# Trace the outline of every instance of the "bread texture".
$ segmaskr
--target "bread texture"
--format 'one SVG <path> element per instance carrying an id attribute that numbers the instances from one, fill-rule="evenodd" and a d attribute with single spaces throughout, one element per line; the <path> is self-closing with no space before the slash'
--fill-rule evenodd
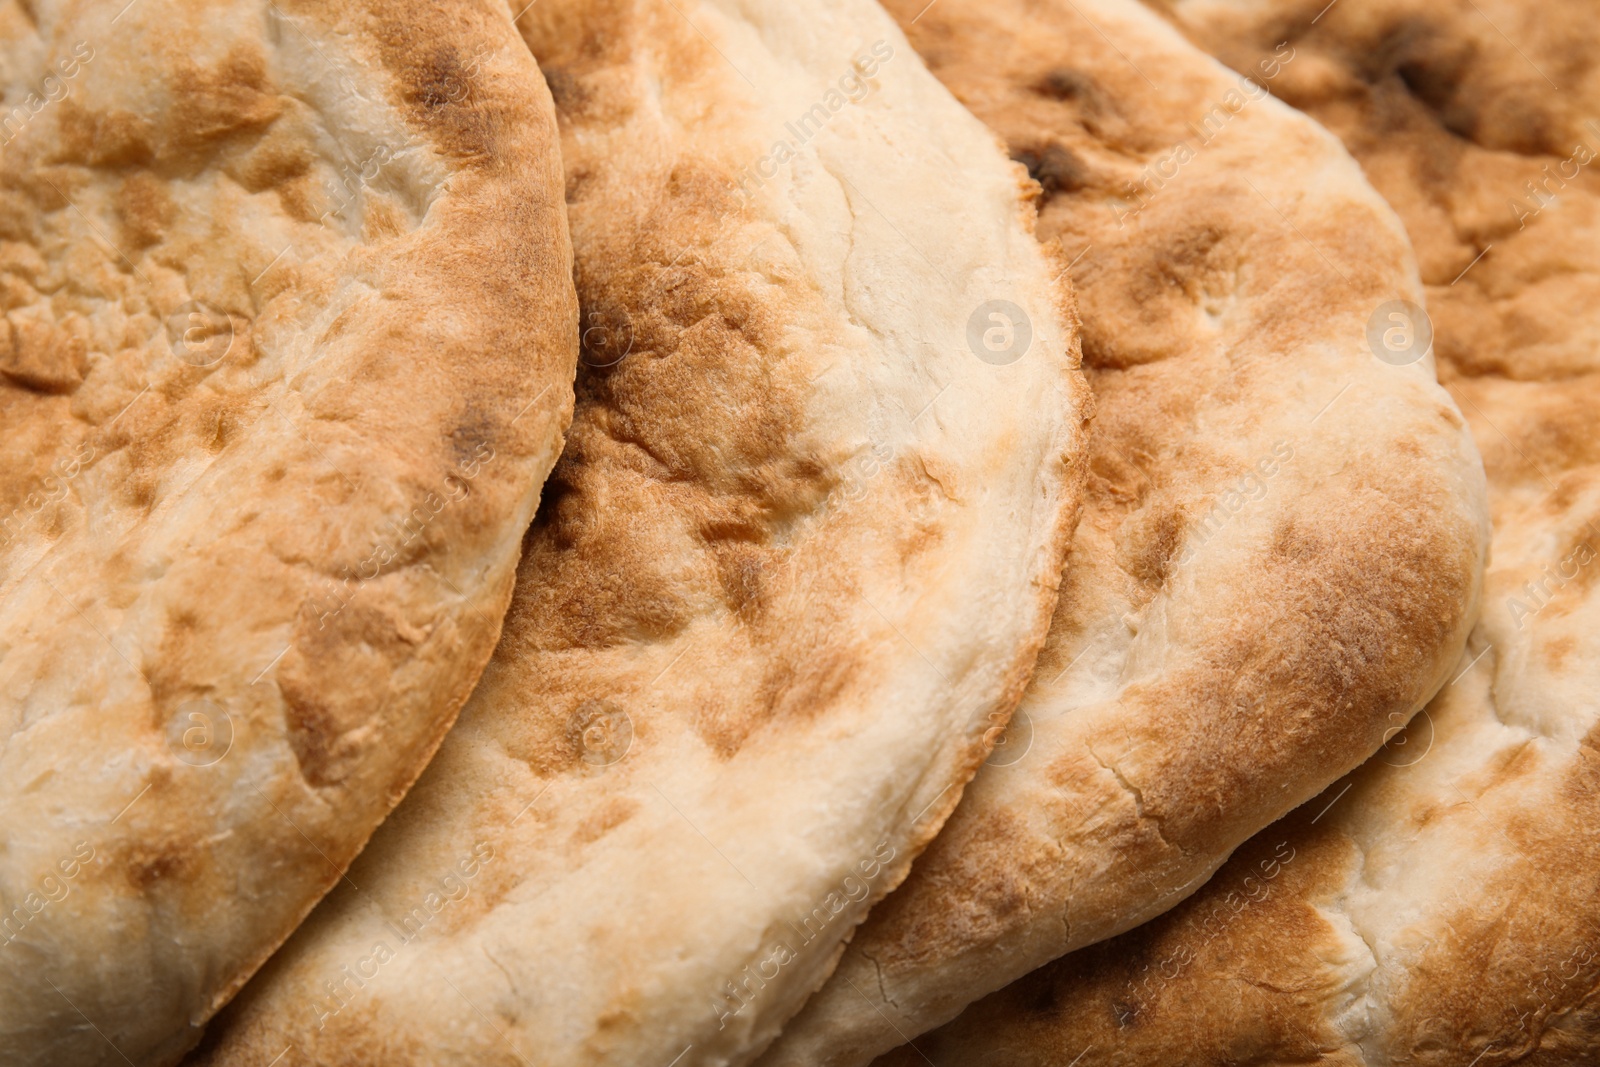
<path id="1" fill-rule="evenodd" d="M 1033 183 L 925 70 L 887 15 L 865 0 L 786 5 L 710 0 L 540 0 L 520 22 L 558 101 L 584 338 L 573 430 L 527 541 L 504 638 L 482 683 L 431 768 L 336 891 L 225 1015 L 196 1063 L 265 1066 L 288 1047 L 296 1065 L 744 1064 L 825 977 L 850 931 L 938 829 L 1022 694 L 1048 625 L 1081 492 L 1087 405 L 1071 298 L 1060 267 L 1031 235 Z"/>
<path id="2" fill-rule="evenodd" d="M 433 753 L 495 648 L 524 533 L 570 417 L 577 319 L 553 105 L 505 10 L 467 0 L 444 9 L 380 2 L 46 2 L 0 4 L 0 303 L 0 892 L 0 1059 L 9 1065 L 171 1064 L 200 1037 L 200 1029 L 333 884 Z"/>
<path id="3" fill-rule="evenodd" d="M 1575 1067 L 1600 1061 L 1600 708 L 1600 559 L 1599 305 L 1600 187 L 1587 169 L 1600 143 L 1588 121 L 1600 99 L 1594 20 L 1575 5 L 1342 2 L 1322 13 L 1323 3 L 1177 5 L 1175 14 L 1195 37 L 1243 71 L 1285 42 L 1298 56 L 1272 88 L 1337 131 L 1400 212 L 1415 240 L 1435 324 L 1440 371 L 1483 448 L 1495 534 L 1482 616 L 1444 692 L 1372 761 L 1245 845 L 1199 894 L 1158 921 L 1038 971 L 882 1062 L 949 1065 L 1139 1064 L 1460 1067 L 1510 1064 Z"/>
<path id="4" fill-rule="evenodd" d="M 1399 222 L 1328 132 L 1270 97 L 1266 87 L 1303 60 L 1269 49 L 1252 82 L 1222 67 L 1133 0 L 890 1 L 930 68 L 1026 162 L 1045 190 L 1037 234 L 1075 260 L 1086 364 L 1097 403 L 1086 505 L 1037 675 L 1003 743 L 902 887 L 874 910 L 831 977 L 760 1062 L 767 1066 L 858 1065 L 954 1017 L 966 1005 L 1061 955 L 1146 922 L 1194 892 L 1242 842 L 1366 759 L 1449 679 L 1477 609 L 1489 529 L 1480 458 L 1423 348 L 1376 358 L 1368 323 L 1390 302 L 1422 300 L 1414 260 Z"/>

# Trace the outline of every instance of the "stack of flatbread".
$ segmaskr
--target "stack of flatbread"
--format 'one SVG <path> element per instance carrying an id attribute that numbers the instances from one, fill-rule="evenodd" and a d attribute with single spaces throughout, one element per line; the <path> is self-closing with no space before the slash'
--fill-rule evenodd
<path id="1" fill-rule="evenodd" d="M 1600 362 L 1593 288 L 1599 275 L 1600 189 L 1586 169 L 1600 151 L 1591 118 L 1600 102 L 1600 38 L 1570 10 L 1474 1 L 1391 5 L 1349 0 L 1323 13 L 1316 2 L 1268 10 L 1238 2 L 1178 4 L 1172 13 L 1189 33 L 1241 71 L 1282 45 L 1296 54 L 1274 91 L 1329 124 L 1397 207 L 1416 243 L 1437 331 L 1440 373 L 1483 447 L 1495 531 L 1481 618 L 1447 687 L 1379 756 L 1243 846 L 1201 892 L 1159 920 L 1036 972 L 886 1059 L 890 1063 L 1122 1064 L 1585 1065 L 1600 1062 L 1600 715 L 1600 596 L 1596 595 L 1600 541 Z"/>
<path id="2" fill-rule="evenodd" d="M 348 0 L 0 0 L 0 799 L 0 1067 L 764 1067 L 1600 1063 L 1600 765 L 1595 762 L 1600 496 L 1592 251 L 1600 224 L 1600 38 L 1511 0 L 1345 0 L 1266 7 L 1243 0 L 539 0 Z"/>

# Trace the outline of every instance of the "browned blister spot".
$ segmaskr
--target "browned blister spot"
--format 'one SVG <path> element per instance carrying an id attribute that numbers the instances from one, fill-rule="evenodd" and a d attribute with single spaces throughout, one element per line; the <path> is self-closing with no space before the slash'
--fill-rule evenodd
<path id="1" fill-rule="evenodd" d="M 418 9 L 418 17 L 404 20 L 379 19 L 371 28 L 388 66 L 395 73 L 411 120 L 465 166 L 495 167 L 505 134 L 501 125 L 509 119 L 508 109 L 499 96 L 487 66 L 495 61 L 491 53 L 464 54 L 449 41 L 456 36 L 448 27 L 455 17 L 483 17 L 478 11 L 471 14 L 446 8 Z"/>
<path id="2" fill-rule="evenodd" d="M 1164 583 L 1180 546 L 1186 525 L 1185 515 L 1175 508 L 1165 508 L 1142 514 L 1123 526 L 1118 550 L 1119 562 L 1127 572 L 1151 589 L 1158 589 Z"/>
<path id="3" fill-rule="evenodd" d="M 1228 292 L 1242 251 L 1241 242 L 1230 230 L 1189 210 L 1189 220 L 1175 227 L 1162 227 L 1155 239 L 1108 247 L 1079 277 L 1079 300 L 1084 309 L 1084 363 L 1097 368 L 1121 368 L 1187 353 L 1193 341 L 1193 323 L 1208 294 Z M 1054 236 L 1049 214 L 1041 220 L 1040 238 Z"/>
<path id="4" fill-rule="evenodd" d="M 1114 1049 L 1128 1063 L 1165 1063 L 1173 1049 L 1184 1048 L 1188 1063 L 1263 1066 L 1291 1062 L 1347 1063 L 1337 1056 L 1338 1039 L 1321 1015 L 1319 970 L 1326 959 L 1340 956 L 1348 942 L 1317 908 L 1321 900 L 1339 891 L 1358 861 L 1348 839 L 1307 826 L 1297 815 L 1282 835 L 1252 840 L 1213 876 L 1214 893 L 1198 895 L 1137 929 L 1079 951 L 1046 966 L 968 1008 L 958 1023 L 916 1038 L 915 1048 L 939 1064 L 977 1062 L 1002 1033 L 1009 1067 L 1060 1067 L 1091 1048 Z M 876 1067 L 905 1067 L 925 1061 L 908 1046 L 875 1061 Z M 1238 1012 L 1257 1023 L 1248 1033 L 1228 1024 Z"/>
<path id="5" fill-rule="evenodd" d="M 1061 193 L 1075 193 L 1089 187 L 1095 178 L 1088 164 L 1065 145 L 1052 142 L 1023 146 L 1012 146 L 1011 157 L 1026 167 L 1031 178 L 1038 182 L 1046 199 Z"/>
<path id="6" fill-rule="evenodd" d="M 1038 835 L 1021 816 L 1002 810 L 988 812 L 979 826 L 963 825 L 959 841 L 942 834 L 934 839 L 910 875 L 919 892 L 890 894 L 873 912 L 874 927 L 885 936 L 873 940 L 884 964 L 896 967 L 945 959 L 967 945 L 980 944 L 1012 924 L 1017 915 L 1028 910 L 1031 869 L 1060 860 L 1059 850 Z M 935 912 L 914 905 L 927 892 L 936 893 L 949 907 Z"/>
<path id="7" fill-rule="evenodd" d="M 81 104 L 76 97 L 68 96 L 59 103 L 59 143 L 57 151 L 61 160 L 99 167 L 135 166 L 148 163 L 155 158 L 158 135 L 153 121 L 143 115 L 120 108 L 90 109 Z"/>
<path id="8" fill-rule="evenodd" d="M 713 243 L 729 212 L 725 183 L 697 163 L 663 163 L 658 199 L 640 207 L 631 225 L 609 224 L 591 233 L 581 198 L 573 206 L 575 227 L 592 239 L 577 276 L 586 339 L 573 427 L 527 541 L 519 599 L 509 631 L 545 649 L 598 648 L 674 638 L 701 607 L 706 577 L 747 640 L 775 650 L 753 702 L 734 704 L 709 691 L 694 703 L 693 720 L 712 751 L 731 757 L 755 728 L 771 717 L 822 705 L 849 672 L 832 641 L 807 631 L 772 633 L 772 602 L 799 569 L 784 547 L 789 529 L 823 507 L 847 509 L 851 502 L 826 464 L 806 448 L 805 390 L 798 366 L 776 359 L 783 322 L 771 297 L 757 296 L 740 274 L 713 273 L 703 263 L 716 257 L 665 243 L 663 233 L 697 232 Z M 552 678 L 553 687 L 579 693 L 594 690 L 593 680 Z M 730 417 L 706 422 L 706 410 L 726 411 Z M 681 399 L 666 410 L 657 401 L 664 394 Z"/>
<path id="9" fill-rule="evenodd" d="M 266 56 L 257 48 L 235 42 L 215 67 L 183 66 L 173 72 L 171 85 L 172 107 L 160 117 L 164 157 L 174 160 L 214 151 L 222 142 L 238 134 L 254 133 L 270 125 L 281 113 L 282 105 L 266 71 Z"/>
<path id="10" fill-rule="evenodd" d="M 301 613 L 291 646 L 275 670 L 283 699 L 287 739 L 307 783 L 318 788 L 337 786 L 362 766 L 362 756 L 381 738 L 386 709 L 365 694 L 385 692 L 392 683 L 392 665 L 415 655 L 414 643 L 408 640 L 393 608 L 383 606 L 370 588 L 342 604 L 333 599 L 320 610 L 340 609 L 322 617 L 309 607 Z"/>
<path id="11" fill-rule="evenodd" d="M 115 203 L 126 242 L 134 249 L 141 249 L 159 242 L 173 219 L 175 207 L 165 184 L 148 172 L 138 171 L 126 176 L 118 186 Z"/>
<path id="12" fill-rule="evenodd" d="M 581 821 L 572 833 L 569 842 L 572 847 L 577 848 L 590 844 L 630 819 L 639 810 L 639 802 L 625 797 L 615 796 L 609 798 Z"/>
<path id="13" fill-rule="evenodd" d="M 1600 1040 L 1600 918 L 1593 909 L 1593 872 L 1600 867 L 1600 839 L 1589 830 L 1600 816 L 1600 761 L 1593 746 L 1597 729 L 1555 782 L 1549 780 L 1549 752 L 1530 745 L 1514 748 L 1476 777 L 1488 787 L 1478 797 L 1469 817 L 1495 820 L 1495 827 L 1485 827 L 1486 853 L 1497 859 L 1476 865 L 1474 876 L 1461 882 L 1448 907 L 1427 919 L 1432 935 L 1420 956 L 1398 973 L 1389 1000 L 1397 1027 L 1390 1039 L 1397 1048 L 1428 1054 L 1418 1062 L 1439 1063 L 1481 1055 L 1486 1044 L 1525 1057 L 1517 1062 L 1552 1064 L 1578 1063 Z M 1508 810 L 1501 797 L 1523 800 Z"/>
<path id="14" fill-rule="evenodd" d="M 82 383 L 89 366 L 86 341 L 59 324 L 35 316 L 8 315 L 9 345 L 0 338 L 0 374 L 18 384 L 43 393 L 71 393 Z"/>
<path id="15" fill-rule="evenodd" d="M 144 848 L 126 857 L 127 873 L 130 884 L 136 889 L 142 891 L 147 890 L 160 883 L 184 876 L 194 861 L 186 845 L 173 844 L 166 848 L 150 847 Z"/>

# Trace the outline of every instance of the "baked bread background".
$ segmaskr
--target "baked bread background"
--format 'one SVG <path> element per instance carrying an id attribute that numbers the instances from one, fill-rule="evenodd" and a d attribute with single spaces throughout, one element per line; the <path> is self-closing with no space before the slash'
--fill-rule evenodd
<path id="1" fill-rule="evenodd" d="M 1052 959 L 1145 922 L 1196 890 L 1242 841 L 1365 759 L 1450 677 L 1477 608 L 1488 529 L 1480 459 L 1422 348 L 1385 363 L 1369 347 L 1366 325 L 1381 304 L 1422 299 L 1414 262 L 1398 221 L 1328 132 L 1206 56 L 1134 0 L 943 0 L 933 8 L 890 2 L 933 71 L 1030 166 L 1044 189 L 1038 234 L 1076 258 L 1086 364 L 1096 399 L 1087 500 L 1038 672 L 1002 745 L 904 885 L 874 910 L 832 976 L 761 1061 L 769 1065 L 862 1065 Z M 1299 61 L 1272 53 L 1258 80 Z"/>
<path id="2" fill-rule="evenodd" d="M 511 591 L 518 546 L 568 419 L 577 332 L 553 113 L 546 89 L 500 7 L 461 0 L 445 9 L 374 1 L 338 3 L 124 1 L 0 5 L 0 70 L 8 108 L 0 126 L 0 696 L 0 1059 L 9 1065 L 170 1064 L 330 886 L 426 763 L 491 655 Z"/>
<path id="3" fill-rule="evenodd" d="M 1591 1064 L 1600 1048 L 1600 940 L 1597 722 L 1600 604 L 1595 581 L 1600 512 L 1600 378 L 1593 293 L 1600 190 L 1587 168 L 1600 144 L 1585 115 L 1595 103 L 1595 34 L 1576 12 L 1487 3 L 1384 5 L 1344 2 L 1314 21 L 1320 5 L 1180 4 L 1175 13 L 1195 36 L 1242 69 L 1286 38 L 1299 57 L 1273 88 L 1338 131 L 1403 216 L 1416 241 L 1436 327 L 1441 377 L 1459 400 L 1484 454 L 1495 532 L 1481 620 L 1448 686 L 1377 758 L 1250 842 L 1194 898 L 1158 921 L 1036 972 L 882 1061 L 897 1064 L 1320 1064 Z"/>
<path id="4" fill-rule="evenodd" d="M 858 0 L 799 5 L 543 0 L 520 23 L 557 96 L 585 341 L 571 438 L 528 537 L 505 635 L 488 672 L 432 767 L 333 895 L 218 1022 L 199 1064 L 269 1064 L 288 1047 L 299 1062 L 338 1065 L 746 1063 L 820 982 L 870 903 L 894 886 L 946 816 L 1021 695 L 1048 623 L 1080 498 L 1087 408 L 1069 289 L 1032 233 L 1031 183 L 983 127 L 929 75 L 881 8 Z"/>
<path id="5" fill-rule="evenodd" d="M 1563 1065 L 1600 1061 L 1594 556 L 1600 545 L 1594 313 L 1600 84 L 1587 8 L 1500 0 L 888 0 L 452 0 L 400 6 L 381 0 L 0 0 L 0 1065 L 841 1065 Z"/>

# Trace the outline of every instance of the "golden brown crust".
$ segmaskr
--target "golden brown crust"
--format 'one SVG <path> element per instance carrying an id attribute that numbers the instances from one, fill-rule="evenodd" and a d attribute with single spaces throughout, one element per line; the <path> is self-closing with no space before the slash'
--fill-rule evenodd
<path id="1" fill-rule="evenodd" d="M 540 0 L 521 26 L 558 100 L 585 338 L 573 428 L 526 546 L 501 645 L 476 694 L 425 776 L 337 890 L 221 1019 L 200 1062 L 264 1066 L 291 1044 L 303 1062 L 356 1065 L 746 1063 L 827 973 L 845 936 L 936 830 L 1021 693 L 1048 621 L 1082 487 L 1087 397 L 1065 283 L 1029 231 L 1028 178 L 920 65 L 883 11 L 861 0 L 806 5 Z M 986 304 L 1003 298 L 1025 311 L 1034 339 L 1015 360 L 984 358 L 968 339 Z M 444 898 L 432 890 L 479 843 L 492 852 Z M 773 139 L 788 136 L 794 159 L 773 165 Z"/>
<path id="2" fill-rule="evenodd" d="M 1307 825 L 1308 817 L 1287 820 L 1241 847 L 1204 890 L 1133 932 L 1076 951 L 969 1007 L 957 1021 L 875 1060 L 877 1067 L 917 1064 L 1029 1067 L 1089 1062 L 1125 1066 L 1159 1063 L 1315 1063 L 1322 1067 L 1356 1067 L 1363 1060 L 1340 1052 L 1314 1014 L 1296 1010 L 1336 992 L 1312 961 L 1341 960 L 1349 954 L 1344 935 L 1317 910 L 1338 886 L 1322 872 L 1343 872 L 1352 865 L 1350 842 Z M 1256 1022 L 1247 1032 L 1233 1024 L 1243 1016 Z M 1216 990 L 1195 1000 L 1202 986 Z M 1248 919 L 1253 936 L 1238 929 Z M 1241 954 L 1252 966 L 1240 967 Z"/>
<path id="3" fill-rule="evenodd" d="M 825 986 L 767 1055 L 765 1064 L 860 1064 L 1054 957 L 1136 925 L 1191 893 L 1238 844 L 1365 758 L 1446 680 L 1475 610 L 1487 533 L 1480 468 L 1461 417 L 1421 361 L 1404 369 L 1378 361 L 1365 340 L 1369 317 L 1385 300 L 1419 298 L 1413 263 L 1396 219 L 1327 134 L 1199 53 L 1132 2 L 905 3 L 889 3 L 934 71 L 1026 162 L 1044 189 L 1037 234 L 1079 260 L 1073 274 L 1083 310 L 1085 359 L 1098 403 L 1086 505 L 1035 686 L 1021 706 L 1031 728 L 1024 757 L 985 768 L 904 887 L 876 909 Z"/>
<path id="4" fill-rule="evenodd" d="M 521 540 L 569 415 L 576 318 L 552 107 L 504 12 L 485 2 L 422 8 L 367 2 L 210 5 L 144 1 L 0 6 L 9 113 L 0 118 L 0 419 L 0 704 L 5 708 L 0 817 L 8 828 L 0 876 L 0 1030 L 8 1064 L 169 1063 L 328 889 L 427 762 L 493 651 Z"/>
<path id="5" fill-rule="evenodd" d="M 1255 5 L 1208 0 L 1174 5 L 1175 18 L 1203 44 L 1243 69 L 1286 40 L 1298 57 L 1272 88 L 1338 132 L 1402 215 L 1416 242 L 1434 315 L 1441 370 L 1483 449 L 1495 529 L 1483 614 L 1453 682 L 1383 754 L 1245 846 L 1202 892 L 1161 920 L 1032 974 L 916 1044 L 936 1064 L 1106 1064 L 1178 1061 L 1198 1065 L 1362 1064 L 1431 1067 L 1508 1064 L 1585 1065 L 1600 1055 L 1600 921 L 1593 880 L 1600 865 L 1600 721 L 1594 702 L 1600 659 L 1600 435 L 1593 430 L 1600 389 L 1593 292 L 1600 272 L 1600 189 L 1588 168 L 1600 139 L 1583 121 L 1600 97 L 1590 13 L 1510 3 L 1425 2 Z M 1194 919 L 1231 904 L 1253 859 L 1282 841 L 1297 855 L 1262 903 L 1251 903 L 1218 929 L 1201 931 Z M 926 1062 L 908 1049 L 885 1062 Z"/>

